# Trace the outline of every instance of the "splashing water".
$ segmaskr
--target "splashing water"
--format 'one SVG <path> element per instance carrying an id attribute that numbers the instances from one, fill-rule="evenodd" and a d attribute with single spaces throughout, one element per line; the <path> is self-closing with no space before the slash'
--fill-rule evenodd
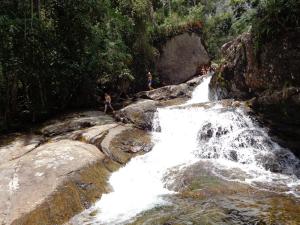
<path id="1" fill-rule="evenodd" d="M 162 196 L 175 193 L 165 188 L 165 184 L 162 178 L 171 168 L 189 165 L 202 160 L 213 162 L 215 174 L 225 179 L 243 182 L 263 188 L 274 187 L 279 187 L 286 192 L 298 194 L 300 185 L 300 162 L 290 151 L 281 147 L 272 141 L 265 130 L 256 125 L 250 117 L 240 108 L 227 106 L 217 103 L 208 108 L 192 106 L 185 104 L 180 108 L 173 107 L 158 109 L 155 123 L 160 125 L 161 133 L 155 133 L 153 137 L 156 143 L 152 151 L 144 155 L 134 158 L 124 167 L 112 175 L 109 181 L 114 191 L 105 195 L 92 207 L 71 220 L 71 224 L 125 224 L 136 215 L 145 210 L 150 209 L 156 206 L 169 203 L 164 200 Z M 208 102 L 210 76 L 207 76 L 195 90 L 192 99 L 187 104 Z M 99 213 L 95 216 L 89 216 L 95 209 Z"/>
<path id="2" fill-rule="evenodd" d="M 205 77 L 204 77 L 202 82 L 199 86 L 195 88 L 194 92 L 192 94 L 192 98 L 185 104 L 192 104 L 197 103 L 208 102 L 209 100 L 209 84 L 212 76 L 207 76 Z"/>

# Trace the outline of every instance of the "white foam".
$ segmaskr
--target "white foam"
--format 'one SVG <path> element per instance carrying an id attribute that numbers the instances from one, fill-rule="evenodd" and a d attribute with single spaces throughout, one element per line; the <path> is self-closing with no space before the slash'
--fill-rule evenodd
<path id="1" fill-rule="evenodd" d="M 206 75 L 203 79 L 202 83 L 196 87 L 192 95 L 192 98 L 186 103 L 189 104 L 200 103 L 209 102 L 209 84 L 212 77 L 211 75 Z"/>
<path id="2" fill-rule="evenodd" d="M 111 176 L 109 181 L 114 191 L 105 195 L 91 208 L 72 219 L 72 224 L 122 224 L 129 220 L 142 211 L 149 209 L 162 204 L 168 204 L 162 197 L 173 192 L 165 188 L 165 182 L 169 179 L 162 180 L 167 171 L 175 167 L 190 165 L 200 160 L 208 160 L 215 166 L 214 171 L 216 175 L 228 180 L 235 180 L 251 184 L 262 182 L 271 185 L 284 185 L 291 190 L 296 189 L 299 179 L 295 176 L 296 168 L 299 162 L 291 152 L 282 148 L 271 140 L 264 129 L 259 127 L 240 108 L 224 108 L 220 103 L 209 109 L 190 107 L 180 109 L 171 107 L 158 110 L 154 123 L 161 128 L 161 132 L 154 135 L 153 139 L 157 142 L 151 152 L 133 159 L 125 166 Z M 192 99 L 187 104 L 208 102 L 210 76 L 207 76 L 195 90 Z M 269 172 L 265 162 L 271 159 L 268 166 L 278 166 L 279 173 Z M 243 172 L 236 177 L 230 174 L 222 173 L 236 168 Z M 88 216 L 94 210 L 98 211 L 97 216 Z M 280 161 L 280 155 L 284 155 L 283 160 Z"/>

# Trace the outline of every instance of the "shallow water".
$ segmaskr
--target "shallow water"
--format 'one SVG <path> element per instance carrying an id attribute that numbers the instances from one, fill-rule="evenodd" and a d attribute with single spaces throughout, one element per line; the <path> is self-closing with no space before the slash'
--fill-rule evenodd
<path id="1" fill-rule="evenodd" d="M 164 197 L 172 204 L 151 209 L 138 215 L 133 221 L 126 223 L 131 225 L 176 224 L 219 224 L 291 224 L 295 225 L 300 223 L 300 200 L 294 197 L 269 191 L 264 191 L 239 182 L 233 182 L 225 180 L 215 176 L 211 169 L 213 166 L 209 161 L 196 163 L 178 171 L 173 171 L 165 176 L 173 175 L 174 180 L 169 184 L 169 188 L 175 189 L 178 193 L 174 195 L 169 195 Z"/>

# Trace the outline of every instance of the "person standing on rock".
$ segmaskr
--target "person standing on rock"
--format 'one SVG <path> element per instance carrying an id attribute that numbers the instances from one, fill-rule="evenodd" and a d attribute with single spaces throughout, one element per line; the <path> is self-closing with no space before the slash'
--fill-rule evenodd
<path id="1" fill-rule="evenodd" d="M 149 90 L 153 90 L 152 85 L 152 76 L 151 72 L 148 72 L 147 76 L 148 80 L 148 88 Z"/>
<path id="2" fill-rule="evenodd" d="M 111 98 L 109 94 L 107 93 L 105 93 L 105 106 L 104 113 L 108 112 L 107 111 L 107 108 L 110 107 L 110 108 L 114 114 L 115 112 L 111 104 Z"/>

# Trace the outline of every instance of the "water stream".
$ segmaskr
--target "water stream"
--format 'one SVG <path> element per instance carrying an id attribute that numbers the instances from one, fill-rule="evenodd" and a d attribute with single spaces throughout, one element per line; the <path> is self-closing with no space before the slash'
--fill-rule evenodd
<path id="1" fill-rule="evenodd" d="M 109 181 L 114 191 L 104 195 L 94 206 L 73 218 L 70 224 L 115 224 L 128 224 L 134 221 L 135 217 L 142 212 L 161 206 L 169 206 L 173 204 L 166 196 L 173 196 L 176 192 L 171 188 L 176 179 L 176 173 L 182 171 L 189 166 L 198 163 L 202 165 L 210 165 L 209 171 L 215 176 L 226 181 L 232 181 L 246 184 L 259 190 L 265 190 L 278 193 L 291 194 L 297 198 L 300 194 L 300 161 L 287 149 L 283 148 L 270 139 L 266 129 L 259 127 L 253 119 L 244 111 L 243 107 L 237 107 L 220 102 L 209 102 L 208 95 L 210 78 L 208 75 L 195 90 L 191 100 L 179 107 L 160 108 L 155 119 L 162 131 L 153 134 L 154 147 L 152 151 L 144 155 L 134 158 L 124 167 L 112 175 Z M 169 172 L 175 170 L 175 175 Z M 198 103 L 206 103 L 202 105 Z"/>

